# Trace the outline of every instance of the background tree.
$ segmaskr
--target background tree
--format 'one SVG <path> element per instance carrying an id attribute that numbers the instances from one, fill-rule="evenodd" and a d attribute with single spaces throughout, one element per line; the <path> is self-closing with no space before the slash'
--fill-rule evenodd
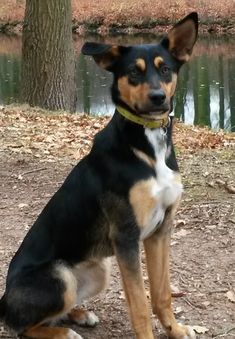
<path id="1" fill-rule="evenodd" d="M 234 132 L 235 132 L 235 78 L 234 76 L 230 76 L 229 79 L 229 95 L 230 101 L 231 119 L 231 131 Z M 228 61 L 228 66 L 229 74 L 235 74 L 235 66 L 232 58 L 231 57 Z"/>
<path id="2" fill-rule="evenodd" d="M 210 87 L 209 70 L 211 61 L 208 56 L 200 56 L 194 61 L 196 62 L 192 65 L 193 67 L 194 81 L 193 86 L 194 102 L 195 116 L 194 123 L 198 125 L 204 125 L 211 126 L 210 115 Z"/>
<path id="3" fill-rule="evenodd" d="M 32 106 L 39 106 L 47 109 L 56 110 L 62 109 L 63 110 L 74 111 L 76 102 L 75 81 L 75 56 L 72 38 L 72 23 L 71 0 L 26 0 L 25 20 L 23 30 L 22 69 L 22 97 L 23 101 L 28 103 Z"/>

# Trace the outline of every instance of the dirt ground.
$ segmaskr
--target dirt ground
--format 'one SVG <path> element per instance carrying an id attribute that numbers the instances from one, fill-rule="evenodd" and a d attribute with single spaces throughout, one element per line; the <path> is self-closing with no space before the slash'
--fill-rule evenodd
<path id="1" fill-rule="evenodd" d="M 186 152 L 178 149 L 179 159 L 185 190 L 182 202 L 176 217 L 171 249 L 171 271 L 172 291 L 179 297 L 174 298 L 174 308 L 177 321 L 196 326 L 198 338 L 235 338 L 235 297 L 234 293 L 235 283 L 235 210 L 233 189 L 235 182 L 235 157 L 234 146 L 214 150 L 201 149 L 193 152 Z M 40 155 L 38 149 L 31 147 L 30 151 L 20 152 L 15 143 L 17 126 L 0 119 L 0 135 L 1 139 L 0 156 L 0 259 L 0 296 L 3 293 L 7 269 L 10 260 L 31 225 L 47 201 L 57 189 L 76 162 L 71 155 L 57 155 L 50 157 L 46 148 L 48 143 L 42 141 L 44 156 Z M 100 324 L 95 328 L 91 329 L 72 327 L 86 339 L 92 339 L 133 338 L 117 267 L 114 259 L 113 261 L 111 284 L 107 291 L 85 304 L 87 308 L 95 311 L 100 319 Z M 0 323 L 0 338 L 17 338 Z M 156 338 L 165 338 L 159 324 L 153 319 L 153 325 Z M 148 279 L 144 272 L 147 292 L 148 290 Z M 143 268 L 146 262 L 143 255 Z M 13 140 L 11 145 L 8 140 Z"/>

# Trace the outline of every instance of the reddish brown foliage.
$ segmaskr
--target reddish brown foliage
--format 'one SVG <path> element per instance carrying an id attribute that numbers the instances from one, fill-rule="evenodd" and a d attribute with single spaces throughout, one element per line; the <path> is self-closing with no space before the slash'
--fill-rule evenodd
<path id="1" fill-rule="evenodd" d="M 216 22 L 223 18 L 234 18 L 235 12 L 235 1 L 225 0 L 216 3 L 214 0 L 170 0 L 167 2 L 155 0 L 151 1 L 147 0 L 136 1 L 136 0 L 123 1 L 115 0 L 104 0 L 100 2 L 92 0 L 73 0 L 74 16 L 76 20 L 82 21 L 90 21 L 103 23 L 104 25 L 117 24 L 117 25 L 122 24 L 128 25 L 134 21 L 137 25 L 147 21 L 157 20 L 167 22 L 173 22 L 191 11 L 198 11 L 202 22 L 207 20 Z"/>
<path id="2" fill-rule="evenodd" d="M 101 31 L 111 25 L 140 26 L 144 25 L 146 26 L 157 23 L 166 25 L 167 23 L 171 23 L 177 20 L 191 11 L 198 11 L 200 17 L 201 23 L 220 24 L 221 26 L 228 25 L 230 21 L 234 22 L 235 12 L 235 2 L 230 0 L 217 1 L 211 0 L 170 0 L 167 2 L 155 0 L 131 0 L 127 1 L 113 0 L 105 0 L 101 1 L 89 0 L 72 0 L 73 12 L 73 16 L 76 21 L 80 23 L 87 23 L 101 26 Z M 5 1 L 1 1 L 0 14 L 0 21 L 7 22 L 22 21 L 24 16 L 25 0 L 9 0 Z"/>

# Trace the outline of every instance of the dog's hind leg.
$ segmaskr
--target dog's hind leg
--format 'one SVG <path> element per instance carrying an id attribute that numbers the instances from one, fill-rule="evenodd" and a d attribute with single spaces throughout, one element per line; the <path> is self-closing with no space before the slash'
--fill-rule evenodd
<path id="1" fill-rule="evenodd" d="M 104 258 L 106 259 L 89 260 L 79 264 L 74 268 L 73 272 L 77 279 L 77 301 L 78 307 L 72 309 L 72 310 L 68 315 L 69 319 L 82 326 L 88 326 L 92 327 L 96 325 L 99 321 L 98 317 L 92 312 L 79 308 L 82 302 L 98 294 L 108 286 L 110 273 L 110 258 Z"/>
<path id="2" fill-rule="evenodd" d="M 82 339 L 82 337 L 74 331 L 70 329 L 66 328 L 56 327 L 36 326 L 24 332 L 24 336 L 31 338 L 42 339 Z"/>
<path id="3" fill-rule="evenodd" d="M 62 262 L 56 262 L 37 270 L 18 274 L 11 283 L 6 293 L 6 309 L 5 320 L 7 325 L 18 333 L 30 338 L 51 339 L 81 339 L 81 337 L 69 328 L 65 329 L 57 327 L 47 327 L 46 324 L 61 318 L 73 308 L 76 303 L 77 293 L 77 283 L 76 278 L 73 274 L 72 269 Z"/>
<path id="4" fill-rule="evenodd" d="M 80 326 L 90 327 L 94 327 L 95 326 L 99 323 L 99 319 L 94 312 L 78 307 L 75 308 L 74 307 L 68 315 L 69 320 L 70 320 Z"/>

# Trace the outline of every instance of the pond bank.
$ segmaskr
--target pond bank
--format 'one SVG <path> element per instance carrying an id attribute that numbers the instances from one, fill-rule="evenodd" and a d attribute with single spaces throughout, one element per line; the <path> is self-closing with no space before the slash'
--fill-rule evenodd
<path id="1" fill-rule="evenodd" d="M 110 25 L 103 24 L 102 22 L 92 22 L 94 21 L 80 22 L 73 19 L 73 33 L 83 36 L 89 34 L 97 34 L 101 36 L 115 35 L 119 34 L 126 35 L 130 35 L 146 33 L 157 34 L 163 34 L 169 30 L 173 23 L 174 22 L 170 23 L 167 21 L 159 23 L 157 19 L 155 22 L 155 20 L 150 23 L 148 22 L 136 23 L 134 22 L 127 27 L 114 24 Z M 227 21 L 226 24 L 220 23 L 210 23 L 210 22 L 203 24 L 199 27 L 199 34 L 204 35 L 212 34 L 221 35 L 231 35 L 235 33 L 235 22 L 231 21 Z M 11 35 L 22 35 L 23 21 L 4 22 L 0 21 L 0 33 Z"/>
<path id="2" fill-rule="evenodd" d="M 72 0 L 73 16 L 73 32 L 82 35 L 89 33 L 97 33 L 103 36 L 111 34 L 161 33 L 163 33 L 175 22 L 190 12 L 195 11 L 199 12 L 200 23 L 199 32 L 203 34 L 233 34 L 235 31 L 235 5 L 233 1 L 223 0 L 223 3 L 218 2 L 216 3 L 212 0 L 191 0 L 193 1 L 181 0 L 177 1 L 173 0 L 169 0 L 167 5 L 158 1 L 154 0 L 150 2 L 147 0 L 130 0 L 124 3 L 117 0 L 104 0 L 101 2 L 95 2 L 91 0 Z M 0 32 L 10 34 L 21 34 L 25 7 L 25 0 L 20 1 L 8 0 L 1 4 L 0 13 Z"/>

